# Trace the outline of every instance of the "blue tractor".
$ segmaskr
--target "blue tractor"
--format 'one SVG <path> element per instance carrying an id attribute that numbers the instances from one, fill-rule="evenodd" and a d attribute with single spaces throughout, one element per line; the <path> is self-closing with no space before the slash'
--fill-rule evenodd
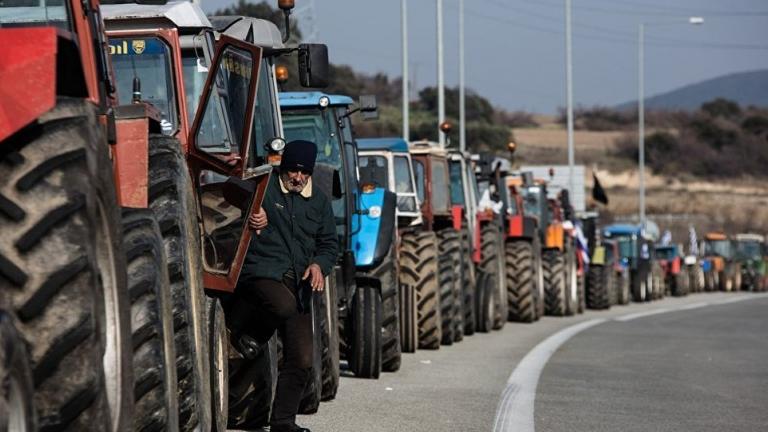
<path id="1" fill-rule="evenodd" d="M 332 312 L 337 315 L 338 343 L 323 344 L 327 351 L 323 353 L 324 360 L 333 367 L 324 367 L 324 399 L 330 399 L 338 384 L 338 358 L 346 359 L 350 370 L 358 377 L 377 379 L 381 371 L 397 371 L 401 360 L 396 263 L 394 257 L 395 195 L 385 188 L 359 181 L 357 148 L 352 128 L 351 115 L 360 111 L 365 118 L 375 117 L 377 111 L 375 98 L 362 96 L 358 108 L 350 97 L 324 94 L 317 92 L 282 92 L 280 96 L 284 132 L 287 141 L 300 139 L 315 142 L 318 148 L 318 157 L 313 180 L 316 186 L 331 197 L 341 252 L 336 266 L 333 285 L 326 296 L 327 302 L 338 306 Z"/>
<path id="2" fill-rule="evenodd" d="M 400 317 L 402 349 L 406 352 L 414 352 L 417 348 L 428 349 L 438 349 L 443 339 L 443 332 L 446 328 L 441 301 L 441 271 L 439 251 L 439 241 L 434 231 L 423 229 L 424 221 L 421 198 L 426 188 L 425 183 L 417 183 L 408 143 L 401 138 L 359 139 L 360 159 L 360 175 L 362 180 L 393 191 L 397 194 L 397 245 L 400 291 Z M 448 178 L 444 183 L 446 198 L 448 194 Z"/>
<path id="3" fill-rule="evenodd" d="M 603 238 L 619 240 L 619 253 L 630 270 L 630 291 L 634 302 L 643 302 L 663 298 L 665 289 L 663 271 L 660 264 L 656 259 L 656 255 L 653 239 L 637 225 L 625 224 L 614 224 L 603 228 Z"/>

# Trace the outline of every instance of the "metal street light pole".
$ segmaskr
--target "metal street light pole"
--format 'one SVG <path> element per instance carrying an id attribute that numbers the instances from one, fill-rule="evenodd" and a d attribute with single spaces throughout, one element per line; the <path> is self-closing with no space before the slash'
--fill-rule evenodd
<path id="1" fill-rule="evenodd" d="M 644 41 L 645 23 L 640 23 L 638 31 L 639 44 L 638 53 L 638 124 L 639 146 L 639 219 L 641 231 L 646 228 L 645 200 L 645 184 L 644 180 L 645 166 L 645 142 L 644 105 Z"/>
<path id="2" fill-rule="evenodd" d="M 638 29 L 638 136 L 638 144 L 639 150 L 638 154 L 639 172 L 639 216 L 640 226 L 643 231 L 646 227 L 645 181 L 645 125 L 644 100 L 645 96 L 644 60 L 644 51 L 645 29 L 645 25 L 654 25 L 675 24 L 672 22 L 648 23 L 640 22 Z M 701 17 L 696 16 L 688 18 L 688 23 L 692 25 L 702 25 L 705 20 Z"/>
<path id="3" fill-rule="evenodd" d="M 408 60 L 408 33 L 407 28 L 408 24 L 407 15 L 407 0 L 401 0 L 401 16 L 402 38 L 402 113 L 403 117 L 402 134 L 404 140 L 409 141 L 410 134 L 409 121 L 409 104 L 410 100 Z"/>
<path id="4" fill-rule="evenodd" d="M 466 131 L 465 78 L 465 36 L 464 32 L 465 28 L 464 0 L 459 0 L 459 148 L 461 152 L 466 151 Z"/>
<path id="5" fill-rule="evenodd" d="M 572 60 L 572 0 L 565 0 L 566 14 L 566 70 L 567 114 L 567 132 L 568 154 L 569 178 L 569 191 L 571 199 L 575 198 L 576 191 L 575 191 L 574 168 L 575 161 L 574 148 L 574 138 L 573 99 L 573 82 L 572 71 L 573 67 Z"/>
<path id="6" fill-rule="evenodd" d="M 439 143 L 441 147 L 445 147 L 445 134 L 440 131 L 439 127 L 445 120 L 445 100 L 444 77 L 444 57 L 443 34 L 443 0 L 437 0 L 437 56 L 438 80 L 437 84 L 438 100 L 438 131 Z"/>

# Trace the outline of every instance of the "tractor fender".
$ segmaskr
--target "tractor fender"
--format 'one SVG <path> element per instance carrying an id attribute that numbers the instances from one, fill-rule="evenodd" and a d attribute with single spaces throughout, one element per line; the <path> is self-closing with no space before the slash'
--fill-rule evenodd
<path id="1" fill-rule="evenodd" d="M 56 103 L 56 80 L 58 41 L 57 30 L 53 27 L 44 27 L 40 28 L 0 28 L 0 92 L 4 115 L 0 117 L 0 142 L 34 121 L 44 113 L 53 109 Z"/>
<path id="2" fill-rule="evenodd" d="M 513 215 L 508 218 L 508 229 L 507 236 L 510 238 L 515 238 L 532 239 L 536 235 L 538 228 L 538 222 L 536 218 L 531 216 Z"/>
<path id="3" fill-rule="evenodd" d="M 144 208 L 148 207 L 149 139 L 149 133 L 160 133 L 159 113 L 152 105 L 140 103 L 116 107 L 114 111 L 116 140 L 113 150 L 113 161 L 115 181 L 118 194 L 118 204 L 123 207 L 138 208 Z"/>
<path id="4" fill-rule="evenodd" d="M 355 262 L 358 267 L 374 267 L 380 264 L 388 254 L 391 247 L 395 246 L 393 242 L 395 236 L 396 222 L 396 196 L 393 192 L 377 187 L 373 192 L 361 194 L 361 204 L 365 212 L 360 219 L 359 229 L 352 237 L 352 243 L 355 256 Z"/>

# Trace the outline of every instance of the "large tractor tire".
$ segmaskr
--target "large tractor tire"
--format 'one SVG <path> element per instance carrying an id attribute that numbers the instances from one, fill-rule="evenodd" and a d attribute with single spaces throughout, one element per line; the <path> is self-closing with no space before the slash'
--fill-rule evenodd
<path id="1" fill-rule="evenodd" d="M 34 389 L 33 403 L 39 420 L 39 430 L 91 430 L 124 431 L 133 428 L 133 379 L 130 312 L 120 214 L 117 204 L 108 146 L 92 104 L 77 99 L 59 99 L 56 107 L 32 124 L 0 143 L 0 289 L 9 312 L 17 318 L 17 331 L 28 351 Z"/>
<path id="2" fill-rule="evenodd" d="M 648 283 L 649 278 L 645 276 L 641 276 L 640 274 L 633 274 L 631 278 L 632 284 L 632 300 L 635 302 L 644 302 L 649 301 L 650 297 Z"/>
<path id="3" fill-rule="evenodd" d="M 616 303 L 619 305 L 626 305 L 630 303 L 631 299 L 631 281 L 630 270 L 624 269 L 620 275 L 616 275 L 615 279 Z"/>
<path id="4" fill-rule="evenodd" d="M 181 431 L 190 431 L 195 429 L 210 430 L 212 410 L 210 396 L 209 350 L 204 321 L 205 296 L 202 283 L 202 265 L 200 237 L 194 189 L 185 160 L 181 152 L 181 145 L 177 139 L 161 135 L 151 135 L 149 150 L 149 205 L 159 222 L 166 252 L 173 304 L 173 313 L 179 400 L 179 423 Z"/>
<path id="5" fill-rule="evenodd" d="M 416 292 L 413 286 L 401 284 L 399 290 L 400 314 L 399 312 L 401 335 L 401 351 L 405 353 L 412 353 L 416 351 L 418 344 L 418 329 L 417 304 Z"/>
<path id="6" fill-rule="evenodd" d="M 609 309 L 611 305 L 611 296 L 610 291 L 614 290 L 615 286 L 615 282 L 613 276 L 615 272 L 610 266 L 596 265 L 590 265 L 588 272 L 586 303 L 589 309 L 604 310 Z"/>
<path id="7" fill-rule="evenodd" d="M 545 290 L 545 312 L 547 315 L 560 316 L 565 316 L 570 314 L 574 314 L 577 308 L 577 286 L 573 286 L 578 283 L 575 265 L 575 257 L 569 258 L 567 254 L 557 250 L 549 250 L 544 252 L 542 259 L 542 267 L 544 276 Z"/>
<path id="8" fill-rule="evenodd" d="M 495 292 L 497 285 L 494 274 L 486 273 L 481 270 L 478 274 L 476 290 L 476 305 L 477 332 L 487 333 L 493 331 L 494 317 L 496 311 L 495 300 Z"/>
<path id="9" fill-rule="evenodd" d="M 312 318 L 313 348 L 312 366 L 309 372 L 309 378 L 306 384 L 299 406 L 298 413 L 304 415 L 317 413 L 321 401 L 322 395 L 323 370 L 322 365 L 322 353 L 324 349 L 323 345 L 322 330 L 320 327 L 323 311 L 318 307 L 317 296 L 313 295 L 313 301 L 311 309 Z M 279 353 L 279 368 L 282 369 L 282 353 Z"/>
<path id="10" fill-rule="evenodd" d="M 476 277 L 474 266 L 472 259 L 472 235 L 466 227 L 460 231 L 461 248 L 460 257 L 461 263 L 460 267 L 461 275 L 461 280 L 460 284 L 461 290 L 461 307 L 464 313 L 463 322 L 464 325 L 463 334 L 467 336 L 474 334 L 476 328 L 475 305 Z"/>
<path id="11" fill-rule="evenodd" d="M 37 431 L 37 425 L 33 400 L 34 395 L 32 377 L 32 373 L 26 348 L 22 339 L 15 328 L 11 316 L 0 308 L 0 382 L 2 386 L 0 390 L 0 431 L 25 432 L 32 432 Z"/>
<path id="12" fill-rule="evenodd" d="M 134 431 L 164 430 L 178 431 L 178 409 L 176 367 L 176 359 L 174 346 L 172 312 L 166 256 L 159 226 L 152 212 L 148 210 L 124 209 L 122 213 L 123 233 L 123 242 L 127 260 L 128 288 L 131 304 L 131 323 L 133 350 L 135 412 L 134 417 Z"/>
<path id="13" fill-rule="evenodd" d="M 652 300 L 657 300 L 665 298 L 667 288 L 666 285 L 663 268 L 662 269 L 661 264 L 656 261 L 652 262 Z"/>
<path id="14" fill-rule="evenodd" d="M 349 351 L 346 356 L 348 360 L 350 369 L 357 377 L 378 379 L 381 371 L 381 339 L 382 331 L 381 296 L 376 288 L 363 285 L 358 285 L 355 293 L 350 311 L 347 336 L 351 342 Z"/>
<path id="15" fill-rule="evenodd" d="M 584 313 L 586 309 L 586 276 L 585 272 L 581 272 L 583 273 L 578 274 L 577 278 L 577 313 L 580 314 Z"/>
<path id="16" fill-rule="evenodd" d="M 206 297 L 206 313 L 208 329 L 210 375 L 212 432 L 226 432 L 228 423 L 229 379 L 228 363 L 229 359 L 229 342 L 224 309 L 218 298 Z"/>
<path id="17" fill-rule="evenodd" d="M 671 295 L 677 297 L 686 296 L 689 292 L 689 280 L 688 273 L 685 268 L 682 268 L 677 275 L 674 275 L 670 280 L 671 286 L 669 287 Z"/>
<path id="18" fill-rule="evenodd" d="M 400 312 L 396 247 L 394 240 L 390 252 L 380 265 L 370 272 L 372 276 L 380 280 L 381 286 L 382 308 L 382 370 L 386 372 L 394 372 L 400 369 L 401 361 L 400 320 L 399 314 Z"/>
<path id="19" fill-rule="evenodd" d="M 504 257 L 504 250 L 501 231 L 496 221 L 485 224 L 482 228 L 481 233 L 481 260 L 480 267 L 483 271 L 494 275 L 493 280 L 495 280 L 497 285 L 495 290 L 494 299 L 495 310 L 493 319 L 494 323 L 493 328 L 496 330 L 501 329 L 507 321 L 508 315 L 508 307 L 505 264 Z"/>
<path id="20" fill-rule="evenodd" d="M 460 258 L 461 246 L 458 232 L 451 227 L 437 231 L 438 245 L 438 259 L 440 290 L 442 336 L 441 345 L 451 345 L 463 336 L 463 311 L 457 308 L 461 298 L 457 295 L 460 288 Z M 460 334 L 456 334 L 458 330 L 462 330 Z"/>
<path id="21" fill-rule="evenodd" d="M 578 315 L 579 311 L 582 294 L 581 286 L 581 278 L 578 273 L 578 267 L 576 253 L 571 243 L 568 243 L 565 250 L 566 268 L 566 272 L 568 284 L 567 286 L 568 290 L 566 294 L 566 310 L 565 314 L 568 316 Z"/>
<path id="22" fill-rule="evenodd" d="M 236 350 L 231 349 L 228 371 L 230 387 L 229 392 L 229 413 L 228 418 L 229 428 L 246 430 L 257 429 L 268 424 L 278 376 L 278 356 L 277 335 L 273 335 L 264 350 L 253 360 L 244 359 Z"/>
<path id="23" fill-rule="evenodd" d="M 439 349 L 442 336 L 441 316 L 438 277 L 437 250 L 437 240 L 434 232 L 410 232 L 403 235 L 400 254 L 400 278 L 401 284 L 412 286 L 416 292 L 416 298 L 418 329 L 418 347 L 422 349 Z"/>
<path id="24" fill-rule="evenodd" d="M 321 344 L 322 374 L 322 385 L 321 400 L 326 401 L 335 399 L 338 389 L 340 376 L 339 329 L 337 290 L 337 282 L 335 270 L 326 279 L 325 288 L 321 295 L 315 295 L 313 301 L 321 311 L 320 316 Z"/>
<path id="25" fill-rule="evenodd" d="M 536 252 L 533 243 L 523 240 L 507 242 L 505 247 L 506 269 L 506 280 L 508 307 L 508 320 L 513 321 L 531 323 L 537 319 L 537 294 L 538 290 L 537 283 L 539 279 L 538 274 L 541 270 L 537 265 Z"/>

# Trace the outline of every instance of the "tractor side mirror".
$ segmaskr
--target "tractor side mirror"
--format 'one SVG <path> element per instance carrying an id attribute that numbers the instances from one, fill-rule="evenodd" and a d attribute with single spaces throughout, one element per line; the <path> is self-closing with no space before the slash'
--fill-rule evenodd
<path id="1" fill-rule="evenodd" d="M 303 87 L 312 88 L 323 88 L 328 86 L 329 82 L 329 63 L 327 46 L 323 44 L 301 44 L 298 49 L 299 71 L 299 77 L 300 83 Z"/>
<path id="2" fill-rule="evenodd" d="M 379 118 L 379 114 L 376 96 L 374 95 L 361 95 L 359 99 L 359 108 L 363 116 L 363 120 L 376 120 Z"/>

